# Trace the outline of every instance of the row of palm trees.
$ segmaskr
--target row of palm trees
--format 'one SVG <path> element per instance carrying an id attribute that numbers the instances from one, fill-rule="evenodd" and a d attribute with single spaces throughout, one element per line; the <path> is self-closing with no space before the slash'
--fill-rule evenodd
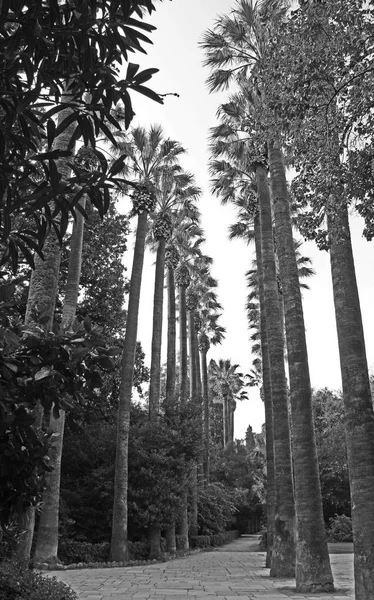
<path id="1" fill-rule="evenodd" d="M 132 387 L 133 361 L 136 338 L 142 270 L 146 243 L 156 252 L 149 401 L 149 419 L 155 422 L 172 411 L 177 403 L 196 402 L 202 429 L 202 453 L 198 462 L 204 484 L 209 484 L 209 446 L 210 428 L 209 385 L 207 354 L 211 344 L 221 343 L 225 329 L 218 323 L 222 308 L 217 299 L 217 282 L 211 275 L 212 259 L 203 254 L 201 247 L 204 241 L 203 232 L 199 222 L 200 216 L 196 203 L 201 193 L 191 174 L 183 171 L 178 159 L 185 152 L 181 146 L 165 138 L 161 127 L 151 127 L 148 131 L 138 127 L 122 137 L 118 147 L 127 152 L 129 158 L 125 170 L 126 177 L 135 177 L 138 186 L 133 195 L 133 213 L 138 215 L 134 255 L 130 285 L 126 331 L 123 351 L 117 438 L 116 468 L 111 548 L 111 560 L 122 561 L 127 559 L 127 455 Z M 161 371 L 164 289 L 165 274 L 167 285 L 167 352 L 165 401 L 161 407 Z M 192 503 L 191 532 L 197 534 L 197 464 L 192 475 Z M 187 499 L 188 476 L 186 476 L 185 493 L 179 531 L 184 540 L 184 546 L 188 548 Z M 154 537 L 150 543 L 156 557 L 159 553 L 160 531 L 154 525 L 149 533 Z M 170 549 L 175 548 L 175 525 L 166 533 Z M 230 438 L 233 439 L 233 407 L 231 404 L 230 419 Z M 229 416 L 224 421 L 224 446 L 228 443 L 227 425 Z M 179 324 L 179 359 L 177 363 L 177 319 Z M 244 381 L 233 390 L 234 395 L 241 391 Z M 216 394 L 223 398 L 222 392 Z"/>
<path id="2" fill-rule="evenodd" d="M 191 473 L 186 473 L 179 527 L 179 534 L 188 548 L 188 534 L 197 533 L 197 508 L 198 486 L 209 484 L 210 412 L 211 390 L 223 407 L 223 445 L 227 446 L 234 438 L 233 419 L 235 399 L 245 397 L 242 391 L 245 381 L 228 360 L 208 365 L 207 356 L 210 346 L 221 342 L 225 331 L 219 321 L 222 309 L 217 299 L 217 282 L 211 275 L 212 259 L 202 252 L 204 239 L 197 202 L 201 193 L 192 174 L 184 171 L 179 161 L 185 151 L 179 143 L 168 138 L 160 126 L 152 126 L 147 130 L 139 126 L 128 132 L 115 132 L 117 147 L 109 149 L 115 162 L 117 153 L 127 154 L 123 173 L 125 184 L 122 191 L 132 199 L 132 216 L 137 218 L 134 254 L 129 290 L 126 327 L 121 360 L 111 547 L 111 560 L 122 562 L 128 559 L 127 506 L 128 476 L 128 445 L 138 318 L 144 256 L 147 244 L 156 254 L 153 312 L 152 345 L 149 391 L 149 420 L 154 423 L 173 412 L 177 404 L 195 403 L 201 425 L 201 454 Z M 58 543 L 59 485 L 65 414 L 61 411 L 59 417 L 52 413 L 48 430 L 57 434 L 51 457 L 52 471 L 47 477 L 35 548 L 34 563 L 57 562 Z M 42 308 L 51 315 L 45 329 L 52 327 L 55 297 L 55 286 L 59 271 L 59 248 L 50 233 L 45 248 L 45 260 L 37 263 L 30 285 L 29 300 L 40 306 L 43 299 L 38 291 L 51 290 Z M 69 331 L 73 326 L 79 295 L 79 284 L 84 226 L 84 219 L 80 211 L 73 225 L 69 269 L 63 313 L 63 327 Z M 165 277 L 167 284 L 167 354 L 165 399 L 161 393 L 161 364 Z M 19 544 L 19 553 L 26 562 L 30 556 L 34 527 L 35 511 L 30 511 L 24 522 L 26 534 Z M 149 532 L 153 556 L 160 555 L 160 528 L 154 523 Z M 167 532 L 168 549 L 175 550 L 175 524 L 171 524 Z M 192 498 L 192 520 L 190 531 L 187 519 L 188 492 Z M 70 142 L 69 131 L 60 142 L 62 146 Z M 36 426 L 41 427 L 42 414 Z M 179 358 L 176 350 L 179 337 Z M 93 156 L 91 168 L 96 167 Z"/>
<path id="3" fill-rule="evenodd" d="M 333 587 L 322 514 L 320 488 L 313 426 L 310 382 L 298 269 L 293 238 L 293 220 L 287 183 L 281 131 L 276 127 L 277 117 L 264 92 L 264 85 L 270 90 L 272 82 L 266 80 L 266 51 L 277 25 L 290 19 L 288 2 L 257 2 L 250 0 L 238 0 L 230 14 L 220 16 L 212 30 L 206 32 L 202 44 L 211 73 L 207 82 L 212 91 L 235 86 L 235 91 L 219 109 L 220 124 L 213 129 L 211 142 L 213 189 L 224 202 L 231 200 L 251 215 L 256 252 L 260 313 L 262 376 L 266 418 L 268 493 L 268 563 L 274 576 L 296 575 L 296 589 L 301 592 L 331 591 Z M 372 595 L 374 571 L 372 544 L 373 534 L 372 521 L 368 522 L 367 514 L 373 500 L 373 415 L 363 333 L 349 231 L 347 202 L 341 202 L 342 186 L 336 192 L 326 191 L 326 214 L 346 416 L 346 432 L 353 513 L 356 595 L 358 600 L 366 600 Z M 292 452 L 287 401 L 288 394 L 284 355 L 285 340 L 287 351 L 292 431 Z M 324 4 L 318 3 L 316 10 L 324 19 Z M 279 288 L 284 301 L 279 303 Z"/>

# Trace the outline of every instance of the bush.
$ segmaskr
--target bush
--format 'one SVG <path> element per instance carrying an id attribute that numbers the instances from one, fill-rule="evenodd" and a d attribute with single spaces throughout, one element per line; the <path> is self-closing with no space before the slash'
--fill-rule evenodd
<path id="1" fill-rule="evenodd" d="M 66 564 L 78 563 L 83 562 L 83 563 L 98 562 L 105 562 L 109 560 L 110 544 L 105 542 L 97 544 L 93 544 L 88 542 L 83 542 L 72 540 L 65 540 L 60 543 L 58 555 L 61 561 Z"/>
<path id="2" fill-rule="evenodd" d="M 0 563 L 0 580 L 1 600 L 77 600 L 77 595 L 69 586 L 59 581 L 54 577 L 44 577 L 37 573 L 29 570 L 21 569 L 16 563 L 9 561 L 4 561 Z"/>
<path id="3" fill-rule="evenodd" d="M 351 518 L 345 515 L 339 515 L 335 514 L 335 516 L 329 520 L 329 526 L 327 532 L 329 542 L 353 542 L 352 523 Z"/>
<path id="4" fill-rule="evenodd" d="M 134 561 L 143 560 L 147 560 L 149 557 L 150 549 L 150 545 L 148 541 L 138 541 L 134 542 L 128 542 L 129 552 L 129 559 Z"/>
<path id="5" fill-rule="evenodd" d="M 211 536 L 207 535 L 201 535 L 199 536 L 191 536 L 190 541 L 191 548 L 206 548 L 210 546 L 211 538 Z"/>

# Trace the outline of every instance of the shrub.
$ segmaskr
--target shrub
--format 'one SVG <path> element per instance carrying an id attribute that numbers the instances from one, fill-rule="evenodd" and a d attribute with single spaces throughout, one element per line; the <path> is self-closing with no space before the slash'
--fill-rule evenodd
<path id="1" fill-rule="evenodd" d="M 339 515 L 335 514 L 335 516 L 329 520 L 329 526 L 327 531 L 328 537 L 329 542 L 353 542 L 352 523 L 351 518 L 345 515 Z"/>
<path id="2" fill-rule="evenodd" d="M 202 535 L 198 536 L 191 536 L 190 541 L 191 548 L 205 548 L 210 546 L 211 536 L 207 535 Z"/>
<path id="3" fill-rule="evenodd" d="M 58 581 L 55 577 L 44 577 L 38 573 L 29 570 L 21 569 L 16 563 L 9 561 L 4 561 L 0 563 L 0 580 L 1 600 L 77 600 L 77 595 L 71 588 L 62 582 Z"/>
<path id="4" fill-rule="evenodd" d="M 97 544 L 72 540 L 63 540 L 59 546 L 59 558 L 63 563 L 68 564 L 83 562 L 83 563 L 96 562 L 107 562 L 109 557 L 110 544 L 105 542 Z"/>
<path id="5" fill-rule="evenodd" d="M 150 551 L 150 546 L 149 542 L 145 540 L 145 541 L 128 542 L 129 552 L 129 559 L 137 561 L 138 560 L 148 560 Z"/>

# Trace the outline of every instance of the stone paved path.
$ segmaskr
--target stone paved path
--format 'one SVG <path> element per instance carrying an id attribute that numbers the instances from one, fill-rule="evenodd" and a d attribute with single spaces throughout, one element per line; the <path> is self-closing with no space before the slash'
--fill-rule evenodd
<path id="1" fill-rule="evenodd" d="M 203 552 L 167 562 L 135 567 L 69 570 L 49 573 L 70 585 L 78 594 L 80 600 L 284 600 L 288 598 L 304 600 L 354 600 L 353 579 L 353 554 L 334 554 L 330 556 L 335 582 L 336 592 L 325 594 L 300 594 L 295 592 L 295 581 L 291 579 L 270 579 L 269 570 L 265 568 L 265 553 L 256 551 L 258 547 L 258 535 L 244 536 L 222 548 L 207 552 Z"/>

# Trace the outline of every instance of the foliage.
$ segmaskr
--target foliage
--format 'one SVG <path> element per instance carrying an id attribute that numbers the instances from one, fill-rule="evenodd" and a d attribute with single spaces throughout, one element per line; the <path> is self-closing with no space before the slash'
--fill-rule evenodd
<path id="1" fill-rule="evenodd" d="M 129 525 L 129 532 L 132 539 L 141 532 L 146 530 L 151 524 L 156 523 L 162 528 L 170 524 L 178 517 L 180 506 L 180 494 L 183 488 L 186 473 L 190 472 L 191 462 L 197 458 L 199 451 L 199 431 L 195 421 L 196 417 L 192 405 L 169 416 L 168 420 L 160 420 L 156 422 L 149 422 L 147 413 L 138 407 L 130 432 L 129 451 L 129 491 L 128 495 Z"/>
<path id="2" fill-rule="evenodd" d="M 209 535 L 223 532 L 231 526 L 235 520 L 234 516 L 237 511 L 237 504 L 242 495 L 239 491 L 234 492 L 227 489 L 222 483 L 213 483 L 208 486 L 199 492 L 198 503 L 198 522 L 199 532 L 203 535 Z"/>
<path id="3" fill-rule="evenodd" d="M 304 236 L 315 240 L 320 248 L 328 248 L 325 226 L 327 201 L 332 191 L 337 210 L 341 202 L 354 203 L 365 222 L 364 235 L 370 240 L 373 236 L 373 197 L 372 138 L 373 100 L 371 92 L 373 84 L 372 55 L 372 38 L 373 18 L 370 4 L 355 0 L 348 4 L 343 0 L 325 3 L 301 3 L 286 19 L 268 20 L 269 38 L 259 76 L 262 98 L 266 98 L 261 117 L 265 126 L 282 134 L 282 141 L 289 149 L 297 175 L 293 183 L 294 197 L 303 213 L 299 220 Z"/>
<path id="4" fill-rule="evenodd" d="M 326 522 L 336 514 L 351 514 L 347 454 L 345 440 L 343 400 L 341 394 L 325 388 L 313 392 L 313 408 L 317 450 L 319 462 L 321 487 L 324 515 Z"/>
<path id="5" fill-rule="evenodd" d="M 101 414 L 99 400 L 94 411 L 88 404 L 84 410 L 89 412 L 89 417 L 82 416 L 75 420 L 74 411 L 68 416 L 62 461 L 61 496 L 61 539 L 73 539 L 78 541 L 96 543 L 107 542 L 111 526 L 116 432 L 116 411 L 105 409 Z M 199 449 L 193 411 L 187 410 L 181 414 L 175 414 L 167 424 L 163 423 L 149 424 L 147 409 L 137 404 L 131 407 L 131 430 L 129 442 L 129 537 L 134 542 L 142 539 L 150 523 L 157 519 L 162 524 L 167 524 L 172 517 L 176 515 L 179 504 L 179 493 L 183 480 L 183 474 L 197 455 Z"/>
<path id="6" fill-rule="evenodd" d="M 109 543 L 105 542 L 93 544 L 93 543 L 74 540 L 63 540 L 59 545 L 59 558 L 64 564 L 98 562 L 106 562 L 109 557 Z"/>
<path id="7" fill-rule="evenodd" d="M 82 264 L 80 282 L 80 297 L 77 309 L 77 317 L 80 321 L 88 315 L 92 322 L 102 327 L 106 334 L 119 338 L 124 336 L 126 314 L 123 307 L 127 283 L 124 276 L 125 271 L 122 261 L 123 255 L 127 248 L 127 240 L 129 233 L 129 224 L 128 217 L 119 213 L 113 202 L 102 220 L 90 203 L 86 208 L 87 217 L 84 228 L 84 236 L 82 252 Z M 69 238 L 64 244 L 60 273 L 60 290 L 66 283 L 70 247 Z"/>
<path id="8" fill-rule="evenodd" d="M 103 153 L 97 149 L 96 140 L 101 136 L 116 143 L 107 122 L 119 131 L 122 127 L 110 112 L 120 100 L 124 108 L 125 127 L 129 126 L 133 113 L 129 90 L 134 90 L 162 103 L 160 97 L 144 85 L 158 69 L 150 69 L 140 72 L 138 65 L 129 62 L 125 78 L 119 79 L 119 67 L 132 51 L 144 52 L 143 45 L 151 42 L 145 34 L 153 31 L 154 27 L 143 21 L 143 13 L 155 10 L 151 0 L 123 0 L 119 2 L 88 0 L 79 11 L 69 1 L 39 0 L 30 9 L 28 1 L 14 3 L 3 1 L 1 12 L 0 99 L 1 124 L 0 129 L 0 196 L 2 200 L 0 237 L 3 245 L 1 263 L 10 262 L 17 271 L 19 250 L 32 266 L 34 252 L 40 253 L 46 235 L 51 224 L 60 237 L 65 234 L 69 215 L 85 192 L 102 215 L 109 207 L 109 190 L 120 183 L 117 174 L 121 169 L 124 157 L 120 157 L 110 167 Z M 72 174 L 66 182 L 59 173 L 57 161 L 60 157 L 69 157 L 75 141 L 81 140 L 94 151 L 100 167 L 91 173 L 71 162 Z M 67 150 L 62 151 L 54 149 L 54 141 L 73 123 L 77 123 Z M 14 230 L 14 217 L 17 213 L 28 216 L 33 220 L 33 226 Z M 68 112 L 57 127 L 55 117 L 63 110 Z"/>
<path id="9" fill-rule="evenodd" d="M 6 523 L 24 506 L 37 504 L 41 495 L 43 473 L 49 469 L 47 453 L 50 441 L 47 434 L 34 428 L 35 416 L 34 412 L 39 402 L 45 411 L 53 410 L 56 415 L 60 408 L 66 409 L 89 398 L 95 398 L 102 383 L 101 374 L 113 368 L 116 351 L 107 347 L 98 330 L 92 327 L 88 319 L 73 332 L 67 333 L 56 327 L 54 332 L 45 333 L 40 326 L 30 331 L 6 314 L 9 302 L 3 300 L 0 307 L 2 313 L 0 371 L 0 505 L 1 522 Z M 38 315 L 39 321 L 42 326 L 44 315 Z"/>
<path id="10" fill-rule="evenodd" d="M 44 577 L 39 573 L 23 569 L 13 562 L 8 561 L 0 562 L 0 582 L 1 596 L 2 600 L 76 600 L 77 596 L 75 592 L 65 584 L 54 577 Z"/>
<path id="11" fill-rule="evenodd" d="M 329 519 L 329 526 L 327 531 L 328 537 L 329 542 L 353 542 L 352 527 L 352 521 L 350 517 L 344 514 L 340 515 L 335 514 L 332 518 Z"/>

